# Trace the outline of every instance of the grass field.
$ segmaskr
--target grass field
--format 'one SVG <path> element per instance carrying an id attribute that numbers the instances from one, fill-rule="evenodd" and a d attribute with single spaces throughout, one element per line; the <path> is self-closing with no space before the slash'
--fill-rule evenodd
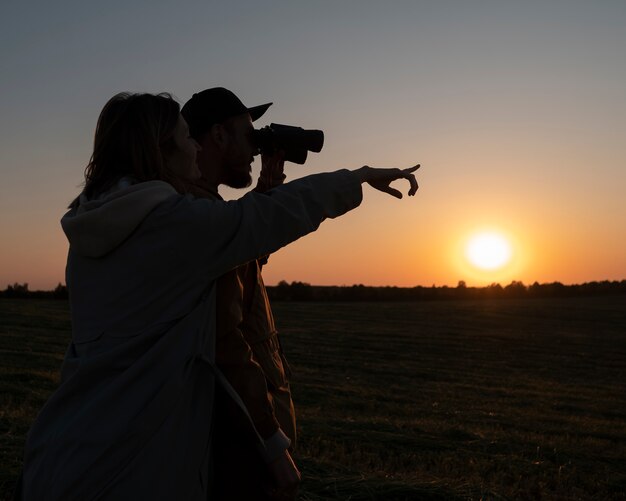
<path id="1" fill-rule="evenodd" d="M 301 491 L 301 500 L 538 499 L 626 499 L 626 297 L 597 297 L 591 298 L 401 303 L 276 303 L 274 308 L 284 347 L 293 369 L 293 390 L 299 418 L 298 460 L 305 478 Z M 71 328 L 65 302 L 0 299 L 0 499 L 8 499 L 20 466 L 22 445 L 30 422 L 54 387 Z"/>

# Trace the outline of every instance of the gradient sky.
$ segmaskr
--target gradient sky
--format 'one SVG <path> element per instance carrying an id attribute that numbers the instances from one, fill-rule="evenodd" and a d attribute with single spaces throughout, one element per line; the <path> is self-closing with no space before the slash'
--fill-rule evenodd
<path id="1" fill-rule="evenodd" d="M 275 102 L 258 126 L 278 122 L 325 130 L 326 144 L 321 154 L 311 154 L 305 167 L 287 163 L 287 177 L 360 166 L 405 167 L 421 162 L 419 195 L 399 201 L 365 187 L 362 207 L 337 220 L 324 223 L 321 229 L 273 255 L 264 273 L 267 284 L 297 280 L 314 284 L 419 285 L 455 285 L 461 279 L 473 286 L 512 280 L 573 283 L 626 279 L 626 8 L 624 0 L 572 1 L 276 1 L 268 2 L 62 1 L 49 2 L 3 2 L 0 8 L 0 110 L 0 289 L 13 282 L 28 282 L 31 289 L 48 289 L 63 281 L 67 244 L 58 222 L 70 200 L 78 193 L 89 156 L 97 117 L 104 103 L 117 91 L 171 91 L 181 103 L 203 87 L 224 86 L 236 92 L 247 105 Z M 514 258 L 510 265 L 497 272 L 481 272 L 470 267 L 462 252 L 467 238 L 482 228 L 496 229 L 511 240 Z"/>

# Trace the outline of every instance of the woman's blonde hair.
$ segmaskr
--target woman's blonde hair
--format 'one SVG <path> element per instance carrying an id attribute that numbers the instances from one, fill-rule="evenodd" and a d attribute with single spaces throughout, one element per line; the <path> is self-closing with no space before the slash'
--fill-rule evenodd
<path id="1" fill-rule="evenodd" d="M 95 132 L 93 153 L 85 170 L 85 184 L 84 193 L 89 199 L 107 191 L 126 175 L 139 181 L 160 180 L 168 182 L 181 192 L 182 183 L 168 168 L 164 157 L 175 150 L 174 132 L 180 115 L 180 106 L 169 93 L 151 94 L 136 94 L 123 92 L 114 96 L 106 103 L 99 116 Z M 72 207 L 78 202 L 74 200 Z"/>

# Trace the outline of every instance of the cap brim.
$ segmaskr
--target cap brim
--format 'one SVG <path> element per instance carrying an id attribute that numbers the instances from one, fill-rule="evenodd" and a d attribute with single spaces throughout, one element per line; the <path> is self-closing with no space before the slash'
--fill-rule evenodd
<path id="1" fill-rule="evenodd" d="M 248 109 L 248 113 L 250 114 L 252 121 L 255 121 L 262 116 L 273 103 L 270 102 L 265 104 L 249 108 Z"/>

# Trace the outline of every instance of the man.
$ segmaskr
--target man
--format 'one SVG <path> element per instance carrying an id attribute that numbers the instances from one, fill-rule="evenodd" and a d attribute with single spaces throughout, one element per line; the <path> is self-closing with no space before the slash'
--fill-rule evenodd
<path id="1" fill-rule="evenodd" d="M 233 270 L 220 278 L 217 285 L 217 310 L 216 363 L 245 405 L 249 418 L 226 392 L 219 393 L 216 408 L 214 439 L 215 499 L 293 499 L 301 476 L 290 455 L 296 440 L 295 415 L 288 382 L 289 369 L 281 349 L 261 272 L 263 260 L 255 260 Z M 223 88 L 211 88 L 195 94 L 183 107 L 182 113 L 189 126 L 191 135 L 202 147 L 197 160 L 203 177 L 188 191 L 197 196 L 220 200 L 218 188 L 221 184 L 234 188 L 245 188 L 251 185 L 251 164 L 259 151 L 254 143 L 252 122 L 261 117 L 272 103 L 247 108 L 233 92 Z M 282 151 L 271 155 L 263 155 L 262 169 L 255 191 L 263 192 L 284 182 Z M 254 428 L 265 443 L 265 452 L 258 452 Z"/>

